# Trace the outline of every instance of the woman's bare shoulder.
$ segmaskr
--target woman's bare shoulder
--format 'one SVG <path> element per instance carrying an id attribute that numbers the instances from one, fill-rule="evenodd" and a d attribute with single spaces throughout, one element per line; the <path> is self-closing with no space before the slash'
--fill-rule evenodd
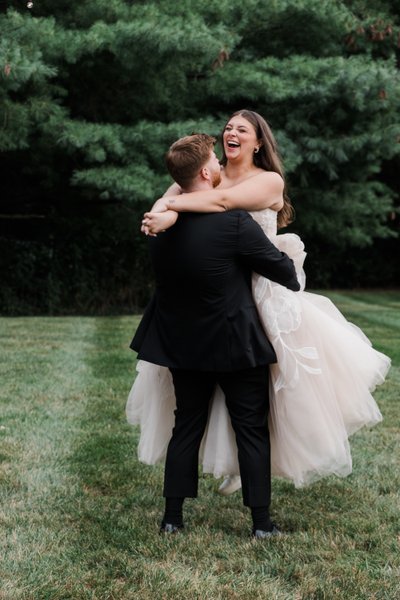
<path id="1" fill-rule="evenodd" d="M 259 178 L 260 181 L 262 179 L 271 183 L 282 184 L 283 186 L 284 182 L 282 177 L 279 173 L 272 171 L 266 171 L 262 169 L 260 169 L 252 176 Z"/>
<path id="2" fill-rule="evenodd" d="M 220 193 L 221 197 L 220 201 L 225 210 L 236 208 L 242 208 L 246 210 L 261 210 L 267 208 L 278 210 L 282 209 L 284 184 L 282 177 L 278 173 L 254 169 L 235 180 L 230 179 L 226 179 Z"/>

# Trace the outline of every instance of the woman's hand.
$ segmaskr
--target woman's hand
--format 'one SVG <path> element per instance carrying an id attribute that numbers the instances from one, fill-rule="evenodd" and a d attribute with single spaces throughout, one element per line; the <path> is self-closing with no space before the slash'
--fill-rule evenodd
<path id="1" fill-rule="evenodd" d="M 178 217 L 178 213 L 174 211 L 169 210 L 165 210 L 162 212 L 151 212 L 145 213 L 142 222 L 141 231 L 147 235 L 154 236 L 161 232 L 162 232 L 171 227 L 176 223 Z"/>

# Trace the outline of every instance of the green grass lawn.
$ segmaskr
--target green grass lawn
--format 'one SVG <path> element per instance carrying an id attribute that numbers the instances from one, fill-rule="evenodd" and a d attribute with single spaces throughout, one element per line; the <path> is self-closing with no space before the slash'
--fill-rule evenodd
<path id="1" fill-rule="evenodd" d="M 168 539 L 157 534 L 163 509 L 162 488 L 163 466 L 149 467 L 138 462 L 136 456 L 137 431 L 126 424 L 124 407 L 134 375 L 134 353 L 127 348 L 139 318 L 133 317 L 0 318 L 0 410 L 0 600 L 113 599 L 157 600 L 162 599 L 244 599 L 293 600 L 326 599 L 400 599 L 400 404 L 400 292 L 333 292 L 328 294 L 351 320 L 362 327 L 377 348 L 392 356 L 393 364 L 388 381 L 375 392 L 385 420 L 372 430 L 362 430 L 352 438 L 354 471 L 347 479 L 329 478 L 300 491 L 285 481 L 273 480 L 273 516 L 287 535 L 267 542 L 250 540 L 250 515 L 243 509 L 240 494 L 225 498 L 215 494 L 219 482 L 210 477 L 201 478 L 199 498 L 185 502 L 187 528 L 184 533 Z"/>

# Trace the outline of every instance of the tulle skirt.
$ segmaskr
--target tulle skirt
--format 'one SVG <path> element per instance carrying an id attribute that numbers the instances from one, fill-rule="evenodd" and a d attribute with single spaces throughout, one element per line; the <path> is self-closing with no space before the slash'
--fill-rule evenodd
<path id="1" fill-rule="evenodd" d="M 271 458 L 272 474 L 292 481 L 297 488 L 329 475 L 346 476 L 352 471 L 352 463 L 349 436 L 364 426 L 372 426 L 381 421 L 382 416 L 372 394 L 376 386 L 384 381 L 390 366 L 390 359 L 374 349 L 361 330 L 347 321 L 330 300 L 323 296 L 302 291 L 293 292 L 258 275 L 253 275 L 253 293 L 259 312 L 261 321 L 277 355 L 278 362 L 270 367 L 270 414 Z M 129 395 L 126 410 L 128 422 L 134 425 L 140 425 L 139 458 L 143 463 L 154 464 L 164 459 L 174 423 L 175 398 L 171 375 L 167 368 L 140 361 L 137 366 L 137 375 Z M 239 474 L 236 442 L 222 390 L 217 386 L 211 403 L 208 424 L 201 446 L 200 459 L 204 472 L 218 476 Z M 305 283 L 302 267 L 305 255 L 301 240 L 293 234 L 278 236 L 280 248 L 294 258 L 299 278 Z"/>

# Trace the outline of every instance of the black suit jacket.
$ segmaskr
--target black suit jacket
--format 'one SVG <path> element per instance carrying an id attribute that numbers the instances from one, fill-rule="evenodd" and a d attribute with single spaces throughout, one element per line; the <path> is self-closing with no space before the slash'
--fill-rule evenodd
<path id="1" fill-rule="evenodd" d="M 268 240 L 260 227 L 246 211 L 234 210 L 222 213 L 202 214 L 182 213 L 175 226 L 156 237 L 150 238 L 150 249 L 156 280 L 156 292 L 147 308 L 130 347 L 138 352 L 138 359 L 173 368 L 215 371 L 231 371 L 276 362 L 276 355 L 263 330 L 251 292 L 251 276 L 254 271 L 295 291 L 300 288 L 292 261 Z"/>

